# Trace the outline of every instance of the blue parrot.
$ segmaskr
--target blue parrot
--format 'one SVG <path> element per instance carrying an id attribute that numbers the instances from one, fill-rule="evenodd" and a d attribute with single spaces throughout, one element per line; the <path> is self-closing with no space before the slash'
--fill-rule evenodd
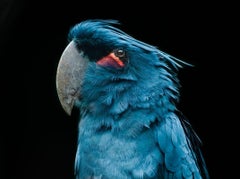
<path id="1" fill-rule="evenodd" d="M 79 109 L 78 142 L 75 161 L 75 179 L 154 179 L 158 178 L 169 179 L 191 179 L 210 178 L 207 169 L 201 149 L 201 141 L 186 118 L 176 106 L 179 101 L 179 92 L 180 84 L 177 75 L 178 69 L 190 64 L 164 52 L 153 46 L 138 40 L 116 27 L 120 24 L 117 20 L 90 19 L 81 22 L 70 28 L 68 36 L 69 43 L 63 52 L 58 64 L 56 76 L 56 88 L 60 103 L 67 114 L 71 115 L 73 108 Z"/>

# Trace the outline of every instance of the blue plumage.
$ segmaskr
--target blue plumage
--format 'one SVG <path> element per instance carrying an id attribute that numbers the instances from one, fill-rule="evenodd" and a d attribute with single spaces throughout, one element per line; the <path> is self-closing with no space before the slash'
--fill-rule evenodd
<path id="1" fill-rule="evenodd" d="M 75 165 L 76 179 L 92 178 L 115 179 L 171 178 L 208 178 L 206 167 L 198 145 L 199 141 L 196 135 L 175 105 L 179 98 L 179 82 L 177 76 L 177 70 L 187 63 L 185 63 L 151 45 L 145 43 L 135 39 L 115 27 L 119 22 L 112 20 L 87 20 L 76 25 L 69 31 L 69 40 L 75 42 L 79 51 L 90 60 L 84 74 L 82 85 L 81 97 L 76 104 L 80 111 L 79 134 Z M 121 64 L 118 59 L 117 61 L 107 56 L 116 49 L 120 49 L 119 53 Z M 122 58 L 122 49 L 126 53 Z"/>

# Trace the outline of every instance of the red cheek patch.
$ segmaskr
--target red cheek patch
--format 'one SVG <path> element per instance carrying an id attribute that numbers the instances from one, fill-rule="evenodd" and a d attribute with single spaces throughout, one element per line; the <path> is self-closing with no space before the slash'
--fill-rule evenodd
<path id="1" fill-rule="evenodd" d="M 124 67 L 124 63 L 118 58 L 120 57 L 117 57 L 114 53 L 110 53 L 110 54 L 97 61 L 97 64 L 104 67 L 107 67 L 120 68 Z"/>

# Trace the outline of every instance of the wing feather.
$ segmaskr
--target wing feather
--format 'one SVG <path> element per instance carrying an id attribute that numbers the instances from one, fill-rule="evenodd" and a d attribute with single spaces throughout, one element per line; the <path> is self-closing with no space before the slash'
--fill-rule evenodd
<path id="1" fill-rule="evenodd" d="M 161 151 L 164 155 L 164 161 L 163 166 L 165 166 L 166 173 L 164 174 L 166 179 L 173 178 L 185 178 L 183 179 L 190 178 L 208 178 L 208 173 L 203 174 L 198 160 L 196 156 L 198 153 L 194 150 L 190 140 L 189 135 L 196 135 L 195 134 L 190 134 L 190 130 L 186 135 L 187 126 L 185 125 L 183 128 L 181 120 L 175 113 L 170 113 L 163 122 L 158 125 L 157 130 L 157 134 L 159 147 Z"/>

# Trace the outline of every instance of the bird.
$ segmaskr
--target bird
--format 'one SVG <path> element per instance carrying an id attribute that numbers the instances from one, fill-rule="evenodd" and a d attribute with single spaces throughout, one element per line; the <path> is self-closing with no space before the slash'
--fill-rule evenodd
<path id="1" fill-rule="evenodd" d="M 66 114 L 71 116 L 73 109 L 77 109 L 79 114 L 76 153 L 74 164 L 74 175 L 76 179 L 177 179 L 210 179 L 204 156 L 201 148 L 202 142 L 200 138 L 193 128 L 188 119 L 178 108 L 181 86 L 178 74 L 179 69 L 192 64 L 167 53 L 155 46 L 137 39 L 122 30 L 120 21 L 115 19 L 88 19 L 79 22 L 70 27 L 66 39 L 67 43 L 57 63 L 56 76 L 56 90 L 61 105 Z"/>

